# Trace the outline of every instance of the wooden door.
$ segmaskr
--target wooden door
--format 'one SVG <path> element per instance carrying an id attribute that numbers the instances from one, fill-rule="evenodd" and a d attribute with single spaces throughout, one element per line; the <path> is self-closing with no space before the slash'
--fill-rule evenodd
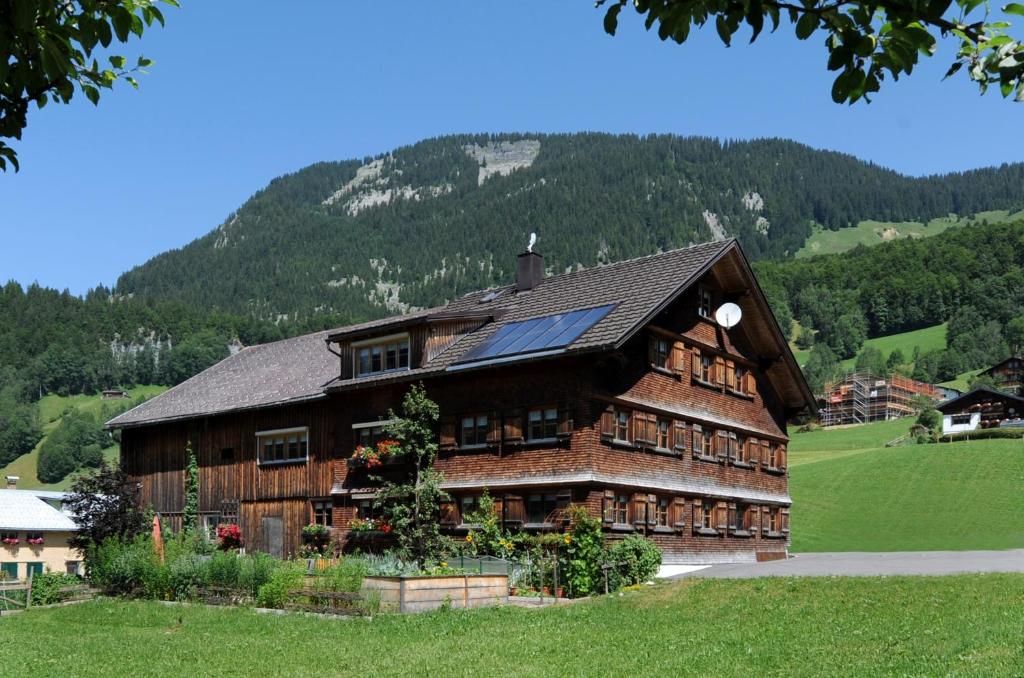
<path id="1" fill-rule="evenodd" d="M 264 517 L 262 520 L 262 542 L 263 550 L 270 555 L 278 558 L 282 558 L 284 554 L 283 541 L 283 519 L 280 517 Z"/>

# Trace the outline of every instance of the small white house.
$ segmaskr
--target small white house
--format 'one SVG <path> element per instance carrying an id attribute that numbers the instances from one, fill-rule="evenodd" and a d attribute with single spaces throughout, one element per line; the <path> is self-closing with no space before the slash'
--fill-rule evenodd
<path id="1" fill-rule="evenodd" d="M 973 431 L 982 428 L 992 428 L 1020 420 L 1024 412 L 1024 399 L 989 387 L 981 386 L 965 394 L 942 403 L 937 408 L 943 415 L 942 434 L 953 434 Z"/>

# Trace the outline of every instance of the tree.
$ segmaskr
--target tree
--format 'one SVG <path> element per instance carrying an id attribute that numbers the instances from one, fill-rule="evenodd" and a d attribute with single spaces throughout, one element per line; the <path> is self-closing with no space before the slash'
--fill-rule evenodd
<path id="1" fill-rule="evenodd" d="M 1021 356 L 1024 351 L 1024 316 L 1019 316 L 1013 318 L 1008 321 L 1004 328 L 1004 336 L 1006 341 L 1009 346 L 1011 354 L 1015 356 Z"/>
<path id="2" fill-rule="evenodd" d="M 147 529 L 147 516 L 140 506 L 138 486 L 117 465 L 109 465 L 104 461 L 94 473 L 81 475 L 71 484 L 71 493 L 64 504 L 69 513 L 74 515 L 78 530 L 69 541 L 70 545 L 81 550 L 88 557 L 92 548 L 108 539 L 130 540 Z"/>
<path id="3" fill-rule="evenodd" d="M 40 109 L 50 102 L 67 104 L 73 97 L 76 87 L 95 105 L 99 102 L 101 89 L 111 89 L 116 81 L 123 80 L 137 88 L 137 81 L 132 76 L 152 64 L 151 60 L 139 56 L 135 66 L 128 67 L 126 58 L 118 55 L 107 56 L 108 67 L 99 63 L 93 54 L 101 47 L 104 51 L 114 42 L 127 43 L 132 35 L 139 37 L 155 21 L 164 24 L 164 17 L 155 5 L 159 2 L 177 7 L 177 0 L 77 0 L 66 2 L 54 2 L 46 0 L 16 0 L 0 6 L 0 169 L 6 170 L 8 162 L 17 170 L 19 166 L 17 153 L 1 139 L 20 139 L 26 126 L 29 106 L 33 102 Z"/>
<path id="4" fill-rule="evenodd" d="M 448 545 L 448 541 L 440 532 L 440 503 L 449 496 L 439 487 L 444 475 L 433 468 L 438 448 L 435 429 L 439 416 L 439 406 L 427 397 L 424 387 L 420 384 L 412 386 L 403 399 L 400 415 L 389 410 L 389 417 L 393 422 L 387 426 L 387 433 L 393 437 L 401 453 L 411 458 L 406 475 L 398 479 L 383 481 L 375 503 L 398 540 L 398 548 L 421 568 L 440 557 Z"/>
<path id="5" fill-rule="evenodd" d="M 921 411 L 917 419 L 917 424 L 923 426 L 929 430 L 935 430 L 941 425 L 942 419 L 942 414 L 933 407 L 929 406 Z"/>
<path id="6" fill-rule="evenodd" d="M 835 354 L 826 344 L 818 343 L 811 350 L 806 363 L 803 368 L 804 375 L 813 393 L 821 393 L 824 389 L 825 384 L 835 379 L 838 375 L 840 367 L 839 362 Z"/>
<path id="7" fill-rule="evenodd" d="M 887 76 L 895 80 L 912 72 L 921 55 L 930 56 L 938 50 L 936 36 L 955 39 L 960 45 L 946 78 L 967 66 L 968 75 L 984 93 L 990 85 L 997 85 L 1005 98 L 1015 93 L 1016 100 L 1024 102 L 1024 45 L 1006 32 L 1010 23 L 991 20 L 987 3 L 976 0 L 809 0 L 798 2 L 778 0 L 597 0 L 597 7 L 605 6 L 604 30 L 614 36 L 622 9 L 630 4 L 644 17 L 647 30 L 657 25 L 659 38 L 682 44 L 688 39 L 692 27 L 701 28 L 713 19 L 719 37 L 727 47 L 744 23 L 752 29 L 751 43 L 757 39 L 768 22 L 774 33 L 785 15 L 794 26 L 796 38 L 804 41 L 820 30 L 825 34 L 824 46 L 828 54 L 827 69 L 838 72 L 830 93 L 835 103 L 870 101 L 870 95 L 878 91 Z M 1001 9 L 1007 15 L 1024 15 L 1024 5 L 1010 2 Z"/>
<path id="8" fill-rule="evenodd" d="M 996 388 L 995 380 L 990 374 L 980 373 L 971 377 L 968 383 L 968 390 L 973 390 L 980 387 Z"/>
<path id="9" fill-rule="evenodd" d="M 867 371 L 879 376 L 887 373 L 887 369 L 886 362 L 880 350 L 872 346 L 865 346 L 858 355 L 855 364 L 856 371 Z"/>
<path id="10" fill-rule="evenodd" d="M 901 349 L 895 348 L 889 355 L 886 361 L 886 368 L 890 371 L 897 369 L 906 362 L 905 356 Z"/>

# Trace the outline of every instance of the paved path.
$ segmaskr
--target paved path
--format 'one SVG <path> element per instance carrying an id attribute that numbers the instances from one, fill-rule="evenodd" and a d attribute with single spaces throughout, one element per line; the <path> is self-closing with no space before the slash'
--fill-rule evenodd
<path id="1" fill-rule="evenodd" d="M 797 554 L 785 560 L 756 563 L 715 565 L 673 577 L 673 579 L 695 577 L 728 578 L 750 578 L 772 576 L 876 576 L 899 575 L 946 575 L 962 573 L 999 572 L 1024 572 L 1024 549 L 997 551 L 963 551 L 815 553 Z"/>

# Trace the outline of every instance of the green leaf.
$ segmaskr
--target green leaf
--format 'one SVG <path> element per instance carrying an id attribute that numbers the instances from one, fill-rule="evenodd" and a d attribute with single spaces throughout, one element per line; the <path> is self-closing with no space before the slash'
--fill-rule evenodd
<path id="1" fill-rule="evenodd" d="M 109 61 L 112 66 L 119 69 L 124 68 L 126 61 L 124 56 L 109 56 Z"/>
<path id="2" fill-rule="evenodd" d="M 809 13 L 805 13 L 800 18 L 796 26 L 795 32 L 798 39 L 802 40 L 806 39 L 812 35 L 818 25 L 818 17 Z"/>
<path id="3" fill-rule="evenodd" d="M 942 79 L 947 79 L 959 71 L 963 67 L 964 63 L 963 61 L 957 61 L 952 64 Z"/>
<path id="4" fill-rule="evenodd" d="M 1016 3 L 1012 3 L 1005 5 L 1002 9 L 1002 11 L 1007 14 L 1015 15 L 1024 16 L 1024 4 Z"/>
<path id="5" fill-rule="evenodd" d="M 94 105 L 98 105 L 99 100 L 100 96 L 99 90 L 95 87 L 91 85 L 82 85 L 82 89 L 86 96 Z"/>
<path id="6" fill-rule="evenodd" d="M 716 19 L 716 28 L 720 38 L 726 46 L 730 46 L 731 42 L 731 33 L 725 16 L 720 14 Z"/>
<path id="7" fill-rule="evenodd" d="M 618 23 L 618 16 L 622 8 L 622 4 L 614 4 L 608 8 L 604 18 L 604 30 L 610 35 L 615 35 Z"/>

